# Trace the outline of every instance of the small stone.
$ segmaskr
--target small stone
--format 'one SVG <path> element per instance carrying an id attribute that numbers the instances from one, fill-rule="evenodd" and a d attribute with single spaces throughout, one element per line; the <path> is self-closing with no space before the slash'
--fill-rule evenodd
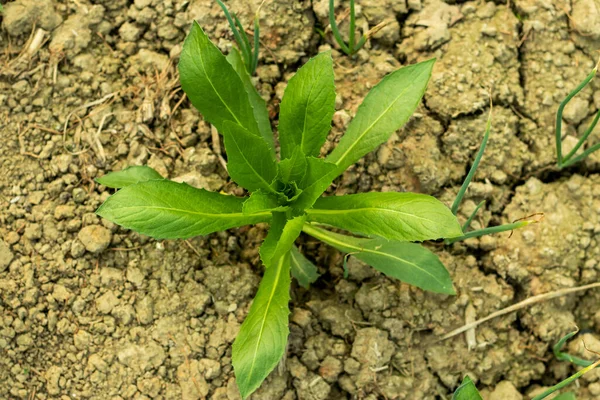
<path id="1" fill-rule="evenodd" d="M 32 346 L 34 342 L 32 337 L 31 334 L 25 334 L 18 336 L 16 340 L 17 345 L 24 348 L 28 348 Z"/>
<path id="2" fill-rule="evenodd" d="M 589 102 L 586 100 L 578 97 L 574 97 L 564 109 L 563 116 L 564 120 L 570 124 L 574 125 L 578 125 L 583 119 L 587 117 L 589 109 Z"/>
<path id="3" fill-rule="evenodd" d="M 153 321 L 154 317 L 154 304 L 152 300 L 149 296 L 146 296 L 140 300 L 136 302 L 136 312 L 138 319 L 141 324 L 149 324 Z"/>
<path id="4" fill-rule="evenodd" d="M 77 349 L 82 350 L 87 349 L 92 342 L 92 338 L 93 338 L 91 334 L 84 330 L 79 330 L 74 336 L 74 344 Z"/>
<path id="5" fill-rule="evenodd" d="M 165 353 L 162 347 L 152 340 L 148 343 L 142 346 L 141 345 L 129 344 L 124 347 L 117 353 L 117 357 L 120 363 L 128 367 L 144 371 L 153 368 L 157 368 L 162 365 L 166 357 Z"/>
<path id="6" fill-rule="evenodd" d="M 14 256 L 9 246 L 5 242 L 0 240 L 0 272 L 2 272 L 6 270 L 12 261 L 14 257 Z"/>
<path id="7" fill-rule="evenodd" d="M 125 22 L 119 29 L 119 34 L 122 39 L 126 42 L 135 42 L 139 40 L 143 33 L 143 29 L 135 23 Z"/>
<path id="8" fill-rule="evenodd" d="M 85 253 L 85 246 L 78 240 L 74 240 L 71 245 L 71 253 L 72 257 L 77 258 L 75 259 L 82 257 Z"/>
<path id="9" fill-rule="evenodd" d="M 98 225 L 90 225 L 83 228 L 78 234 L 78 238 L 85 247 L 88 252 L 95 253 L 99 253 L 107 249 L 111 241 L 112 237 L 111 231 L 106 228 L 102 226 Z"/>
<path id="10" fill-rule="evenodd" d="M 47 31 L 51 31 L 63 22 L 61 16 L 55 11 L 54 6 L 51 0 L 18 0 L 4 5 L 4 9 L 2 14 L 3 18 L 3 26 L 10 36 L 16 36 L 25 35 L 30 33 L 34 25 Z"/>
<path id="11" fill-rule="evenodd" d="M 200 360 L 199 361 L 199 370 L 204 373 L 204 377 L 209 380 L 211 380 L 219 377 L 221 373 L 221 366 L 219 362 L 215 360 L 205 358 Z"/>
<path id="12" fill-rule="evenodd" d="M 498 384 L 493 392 L 489 394 L 488 400 L 522 400 L 523 397 L 512 383 L 508 381 L 503 381 Z"/>
<path id="13" fill-rule="evenodd" d="M 80 188 L 74 188 L 72 192 L 73 199 L 76 203 L 81 204 L 85 199 L 87 195 L 86 194 L 85 190 L 84 190 Z"/>
<path id="14" fill-rule="evenodd" d="M 117 286 L 123 282 L 123 275 L 121 270 L 114 268 L 105 267 L 100 270 L 100 280 L 103 285 L 109 287 Z"/>
<path id="15" fill-rule="evenodd" d="M 113 309 L 111 315 L 116 319 L 119 324 L 124 325 L 129 325 L 133 321 L 135 316 L 135 312 L 133 306 L 128 304 L 122 306 L 118 306 Z"/>
<path id="16" fill-rule="evenodd" d="M 209 390 L 209 386 L 204 377 L 200 373 L 197 360 L 192 360 L 188 363 L 184 363 L 179 366 L 177 370 L 177 378 L 182 390 L 182 400 L 196 400 L 200 398 L 205 398 L 208 394 Z"/>
<path id="17" fill-rule="evenodd" d="M 340 373 L 341 374 L 343 370 L 343 366 L 341 361 L 336 358 L 331 356 L 327 356 L 321 363 L 319 370 L 319 375 L 329 383 L 334 383 L 337 379 Z"/>
<path id="18" fill-rule="evenodd" d="M 108 291 L 104 294 L 96 299 L 96 306 L 99 312 L 105 314 L 109 314 L 120 302 L 119 300 L 112 291 Z"/>
<path id="19" fill-rule="evenodd" d="M 57 366 L 52 366 L 45 372 L 46 384 L 46 389 L 49 395 L 58 395 L 61 391 L 59 385 L 59 381 L 61 377 L 62 373 L 62 369 Z"/>
<path id="20" fill-rule="evenodd" d="M 16 232 L 10 232 L 6 235 L 5 239 L 6 243 L 10 244 L 8 245 L 13 245 L 19 242 L 20 238 L 20 235 Z M 1 245 L 2 242 L 0 241 L 0 248 L 1 249 L 2 243 Z M 2 250 L 1 250 L 0 251 L 0 255 L 2 252 Z M 0 264 L 1 266 L 1 261 Z"/>
<path id="21" fill-rule="evenodd" d="M 160 392 L 161 388 L 161 382 L 160 378 L 156 377 L 141 379 L 137 381 L 137 387 L 140 392 L 152 398 L 154 398 L 158 396 Z"/>
<path id="22" fill-rule="evenodd" d="M 358 331 L 353 344 L 351 355 L 360 362 L 372 367 L 382 367 L 389 363 L 391 357 L 395 350 L 394 345 L 391 341 L 389 341 L 387 332 L 374 328 L 365 328 Z"/>
<path id="23" fill-rule="evenodd" d="M 72 293 L 64 286 L 59 284 L 55 284 L 53 290 L 52 297 L 56 300 L 60 302 L 65 302 L 69 300 L 72 296 Z"/>
<path id="24" fill-rule="evenodd" d="M 60 205 L 55 208 L 54 217 L 58 220 L 69 219 L 74 217 L 74 215 L 75 207 L 71 205 Z"/>
<path id="25" fill-rule="evenodd" d="M 139 287 L 143 284 L 144 280 L 145 277 L 143 273 L 139 268 L 133 267 L 128 267 L 126 274 L 127 281 L 131 282 L 133 284 L 137 287 Z"/>
<path id="26" fill-rule="evenodd" d="M 25 228 L 24 235 L 26 238 L 33 241 L 38 240 L 42 237 L 42 227 L 40 224 L 34 223 L 29 225 Z"/>

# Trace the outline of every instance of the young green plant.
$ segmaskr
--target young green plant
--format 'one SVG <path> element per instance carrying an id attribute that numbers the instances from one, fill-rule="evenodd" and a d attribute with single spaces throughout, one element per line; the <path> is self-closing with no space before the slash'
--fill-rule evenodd
<path id="1" fill-rule="evenodd" d="M 352 56 L 362 48 L 371 37 L 385 26 L 389 22 L 385 21 L 377 25 L 362 35 L 358 42 L 356 40 L 356 21 L 355 0 L 350 0 L 349 17 L 349 30 L 348 37 L 349 39 L 347 43 L 344 40 L 338 26 L 335 15 L 335 4 L 334 0 L 329 0 L 329 21 L 331 30 L 336 41 L 343 52 L 350 56 Z"/>
<path id="2" fill-rule="evenodd" d="M 250 193 L 249 197 L 238 197 L 212 192 L 167 180 L 148 167 L 135 167 L 108 174 L 98 179 L 99 184 L 118 189 L 97 211 L 99 215 L 121 226 L 158 239 L 184 239 L 250 224 L 269 223 L 270 229 L 260 249 L 260 255 L 265 271 L 257 293 L 233 345 L 232 360 L 238 387 L 244 399 L 254 392 L 284 356 L 287 342 L 291 275 L 303 286 L 309 286 L 318 276 L 318 269 L 294 247 L 295 240 L 303 232 L 359 259 L 385 274 L 426 290 L 449 295 L 455 294 L 449 274 L 437 256 L 416 242 L 462 236 L 461 226 L 451 210 L 433 197 L 414 193 L 365 193 L 343 196 L 322 196 L 333 180 L 362 157 L 376 149 L 406 123 L 420 102 L 431 75 L 434 59 L 402 68 L 388 75 L 370 91 L 334 150 L 325 158 L 318 157 L 331 127 L 336 97 L 331 53 L 322 53 L 311 59 L 290 79 L 280 106 L 279 127 L 280 158 L 276 156 L 274 137 L 264 100 L 258 95 L 239 52 L 234 49 L 226 58 L 195 22 L 184 44 L 179 64 L 181 84 L 190 101 L 223 136 L 227 157 L 227 167 L 230 178 Z M 326 226 L 346 231 L 353 235 L 331 232 Z"/>
<path id="3" fill-rule="evenodd" d="M 528 218 L 518 221 L 512 223 L 478 229 L 474 230 L 470 230 L 471 224 L 478 212 L 486 202 L 482 201 L 476 207 L 462 226 L 464 234 L 459 237 L 446 239 L 444 243 L 449 244 L 468 239 L 519 229 L 538 221 L 534 218 Z M 486 127 L 480 147 L 465 179 L 459 190 L 451 208 L 452 214 L 457 215 L 460 205 L 469 186 L 477 170 L 485 152 L 486 147 L 489 140 L 492 124 L 492 115 L 493 107 L 490 100 L 490 110 Z"/>
<path id="4" fill-rule="evenodd" d="M 567 361 L 583 368 L 569 377 L 532 398 L 532 400 L 541 400 L 545 399 L 566 387 L 582 376 L 600 365 L 600 360 L 592 361 L 573 356 L 562 351 L 567 341 L 577 334 L 578 330 L 569 333 L 560 339 L 553 347 L 553 351 L 556 358 L 562 361 Z M 452 400 L 482 400 L 482 398 L 469 376 L 465 376 L 464 380 L 454 393 Z M 554 400 L 576 400 L 576 395 L 572 392 L 566 392 L 553 397 Z"/>
<path id="5" fill-rule="evenodd" d="M 259 15 L 262 4 L 259 6 L 255 14 L 254 21 L 253 44 L 251 45 L 248 36 L 236 14 L 232 16 L 225 4 L 220 0 L 216 0 L 223 11 L 226 17 L 237 44 L 241 52 L 241 56 L 247 72 L 251 76 L 255 74 L 258 64 L 260 40 L 260 36 Z"/>
<path id="6" fill-rule="evenodd" d="M 562 169 L 571 166 L 583 160 L 596 151 L 600 149 L 600 142 L 592 145 L 586 149 L 580 154 L 577 153 L 594 130 L 600 118 L 600 111 L 597 112 L 594 118 L 577 143 L 566 155 L 563 155 L 562 142 L 562 127 L 563 113 L 565 108 L 570 101 L 594 79 L 598 69 L 598 64 L 586 78 L 571 92 L 567 96 L 560 104 L 556 116 L 556 127 L 555 136 L 557 159 L 557 168 Z"/>

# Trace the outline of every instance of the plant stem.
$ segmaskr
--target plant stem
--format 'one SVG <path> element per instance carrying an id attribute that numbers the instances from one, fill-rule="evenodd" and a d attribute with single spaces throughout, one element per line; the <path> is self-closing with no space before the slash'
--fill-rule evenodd
<path id="1" fill-rule="evenodd" d="M 563 161 L 563 165 L 567 164 L 569 159 L 575 155 L 575 154 L 584 143 L 592 132 L 597 124 L 600 118 L 600 110 L 596 115 L 594 119 L 584 134 L 579 140 L 576 146 L 565 156 Z"/>
<path id="2" fill-rule="evenodd" d="M 471 167 L 468 174 L 463 183 L 451 208 L 452 213 L 456 215 L 458 211 L 458 208 L 460 205 L 468 187 L 474 176 L 485 151 L 486 146 L 489 139 L 489 135 L 491 130 L 492 110 L 491 99 L 490 102 L 490 110 L 485 133 L 481 144 L 479 150 Z"/>
<path id="3" fill-rule="evenodd" d="M 466 233 L 462 236 L 455 238 L 446 239 L 446 244 L 452 244 L 456 242 L 479 237 L 486 235 L 494 234 L 513 230 L 521 228 L 535 222 L 536 221 L 520 221 L 513 223 L 507 224 L 471 231 Z"/>
<path id="4" fill-rule="evenodd" d="M 330 26 L 335 39 L 341 48 L 346 54 L 350 55 L 350 50 L 342 38 L 335 19 L 334 4 L 334 0 L 329 0 L 329 16 Z"/>

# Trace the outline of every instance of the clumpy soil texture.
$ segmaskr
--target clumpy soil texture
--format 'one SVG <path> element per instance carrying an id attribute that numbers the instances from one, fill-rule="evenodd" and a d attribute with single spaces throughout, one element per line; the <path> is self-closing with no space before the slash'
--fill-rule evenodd
<path id="1" fill-rule="evenodd" d="M 287 80 L 308 57 L 333 47 L 338 95 L 332 132 L 324 153 L 334 146 L 369 89 L 388 73 L 405 64 L 436 57 L 438 61 L 423 103 L 406 127 L 338 179 L 330 194 L 372 191 L 419 191 L 451 202 L 477 151 L 489 112 L 489 93 L 494 103 L 494 124 L 487 153 L 459 215 L 463 220 L 482 199 L 487 203 L 473 225 L 478 228 L 544 212 L 544 221 L 513 233 L 473 239 L 452 246 L 432 245 L 454 277 L 457 297 L 430 294 L 387 278 L 349 257 L 349 279 L 344 279 L 342 254 L 303 236 L 298 243 L 324 276 L 309 290 L 293 286 L 289 345 L 285 359 L 252 398 L 293 400 L 358 399 L 447 399 L 467 372 L 489 400 L 523 400 L 575 372 L 571 365 L 555 361 L 549 348 L 577 324 L 588 347 L 600 351 L 600 292 L 594 290 L 549 301 L 493 320 L 477 328 L 468 344 L 464 334 L 440 343 L 442 334 L 531 296 L 598 281 L 600 268 L 600 154 L 563 173 L 554 170 L 554 115 L 559 102 L 592 70 L 600 43 L 600 11 L 595 0 L 525 0 L 497 1 L 385 0 L 357 1 L 358 25 L 361 30 L 388 22 L 353 60 L 337 52 L 326 29 L 324 39 L 318 32 L 327 25 L 328 0 L 268 0 L 261 10 L 262 48 L 256 83 L 275 119 Z M 240 195 L 244 193 L 228 180 L 210 127 L 181 94 L 176 66 L 182 43 L 192 20 L 196 18 L 225 53 L 232 47 L 232 36 L 217 4 L 210 0 L 17 0 L 4 3 L 0 44 L 0 399 L 239 399 L 231 363 L 231 346 L 253 298 L 262 273 L 257 250 L 266 233 L 266 226 L 245 227 L 186 241 L 158 241 L 121 229 L 93 213 L 112 192 L 92 179 L 130 165 L 150 165 L 166 177 L 208 189 Z M 565 110 L 565 147 L 572 146 L 600 106 L 600 89 L 595 81 Z M 572 387 L 582 400 L 600 397 L 600 374 L 592 372 Z M 260 0 L 226 2 L 248 27 Z M 577 339 L 569 347 L 573 354 L 591 358 Z M 346 2 L 336 11 L 343 16 Z"/>

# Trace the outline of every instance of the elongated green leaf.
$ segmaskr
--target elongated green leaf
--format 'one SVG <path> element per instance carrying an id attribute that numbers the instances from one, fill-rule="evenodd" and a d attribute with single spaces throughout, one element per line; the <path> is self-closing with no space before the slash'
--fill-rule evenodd
<path id="1" fill-rule="evenodd" d="M 456 390 L 451 400 L 483 400 L 477 389 L 475 385 L 469 377 L 466 376 L 461 384 Z"/>
<path id="2" fill-rule="evenodd" d="M 155 238 L 165 239 L 186 238 L 207 234 L 235 227 L 269 221 L 271 217 L 270 213 L 259 213 L 248 215 L 242 214 L 242 206 L 244 199 L 194 188 L 186 184 L 163 180 L 153 180 L 135 184 L 121 189 L 105 201 L 103 205 L 97 210 L 97 214 L 121 226 Z"/>
<path id="3" fill-rule="evenodd" d="M 571 392 L 569 392 L 561 394 L 554 398 L 554 400 L 576 400 L 576 396 L 575 393 Z"/>
<path id="4" fill-rule="evenodd" d="M 262 137 L 255 119 L 254 111 L 241 79 L 232 66 L 225 57 L 211 41 L 195 20 L 190 32 L 184 43 L 179 64 L 180 81 L 183 89 L 192 103 L 202 114 L 206 120 L 212 124 L 222 133 L 224 121 L 230 121 L 248 130 L 251 134 Z"/>
<path id="5" fill-rule="evenodd" d="M 244 62 L 239 52 L 236 48 L 232 48 L 227 58 L 227 59 L 241 79 L 248 96 L 249 101 L 252 107 L 254 116 L 257 122 L 260 133 L 271 150 L 274 158 L 274 140 L 268 111 L 264 100 L 257 91 L 248 73 Z"/>
<path id="6" fill-rule="evenodd" d="M 235 370 L 237 385 L 244 400 L 259 387 L 264 380 L 280 361 L 284 354 L 289 333 L 288 322 L 290 293 L 290 272 L 289 255 L 284 255 L 277 260 L 272 267 L 267 269 L 259 287 L 258 291 L 247 316 L 233 345 L 232 352 L 232 362 Z"/>
<path id="7" fill-rule="evenodd" d="M 307 166 L 307 162 L 306 158 L 300 149 L 301 148 L 296 148 L 292 154 L 291 157 L 283 160 L 278 164 L 278 179 L 283 183 L 301 182 L 306 174 Z"/>
<path id="8" fill-rule="evenodd" d="M 384 193 L 373 193 L 325 197 L 318 199 L 313 208 L 308 211 L 308 220 L 329 225 L 359 234 L 380 236 L 390 240 L 409 241 L 421 241 L 462 236 L 462 231 L 459 223 L 448 207 L 433 197 L 421 194 L 388 192 Z"/>
<path id="9" fill-rule="evenodd" d="M 273 261 L 277 260 L 289 251 L 300 234 L 303 226 L 306 220 L 306 216 L 304 215 L 288 219 L 285 213 L 275 212 L 273 215 L 270 229 L 260 249 L 260 256 L 265 266 L 269 268 Z"/>
<path id="10" fill-rule="evenodd" d="M 293 205 L 296 210 L 303 211 L 312 207 L 315 202 L 330 185 L 333 180 L 337 175 L 335 164 L 329 163 L 322 159 L 313 157 L 307 157 L 307 168 L 306 173 L 299 185 L 302 192 Z"/>
<path id="11" fill-rule="evenodd" d="M 273 158 L 270 157 L 270 149 L 263 139 L 253 135 L 242 127 L 233 123 L 226 121 L 223 126 L 223 130 L 224 142 L 228 158 L 227 168 L 230 176 L 238 184 L 250 191 L 261 189 L 267 192 L 273 192 L 271 184 L 275 177 L 277 172 L 277 165 Z"/>
<path id="12" fill-rule="evenodd" d="M 275 194 L 266 192 L 262 190 L 257 190 L 251 194 L 249 198 L 244 202 L 243 207 L 243 214 L 252 214 L 266 212 L 282 212 L 288 210 L 290 206 L 284 206 L 280 205 L 279 201 L 279 197 Z"/>
<path id="13" fill-rule="evenodd" d="M 101 177 L 95 179 L 96 182 L 107 187 L 119 189 L 137 183 L 151 180 L 164 179 L 158 172 L 151 168 L 146 166 L 132 166 L 119 171 L 109 173 Z"/>
<path id="14" fill-rule="evenodd" d="M 304 232 L 343 252 L 348 253 L 378 270 L 386 275 L 426 290 L 438 293 L 449 294 L 455 294 L 449 274 L 437 256 L 425 248 L 418 244 L 406 242 L 393 242 L 382 239 L 372 239 L 356 238 L 327 231 L 310 224 L 305 224 L 303 228 Z"/>
<path id="15" fill-rule="evenodd" d="M 338 145 L 327 157 L 327 161 L 337 164 L 337 173 L 341 173 L 358 160 L 388 140 L 393 133 L 406 123 L 417 107 L 427 87 L 435 59 L 404 67 L 388 75 L 372 89 L 363 102 Z"/>
<path id="16" fill-rule="evenodd" d="M 306 156 L 319 156 L 320 150 L 331 128 L 331 123 L 335 108 L 335 88 L 332 56 L 330 52 L 318 54 L 298 70 L 296 74 L 290 80 L 285 91 L 280 107 L 279 139 L 281 147 L 281 159 L 290 158 L 295 148 L 299 147 Z"/>
<path id="17" fill-rule="evenodd" d="M 296 246 L 293 246 L 290 251 L 291 274 L 298 282 L 301 286 L 307 289 L 309 288 L 310 284 L 314 283 L 320 276 L 317 267 L 305 257 L 301 254 Z"/>

